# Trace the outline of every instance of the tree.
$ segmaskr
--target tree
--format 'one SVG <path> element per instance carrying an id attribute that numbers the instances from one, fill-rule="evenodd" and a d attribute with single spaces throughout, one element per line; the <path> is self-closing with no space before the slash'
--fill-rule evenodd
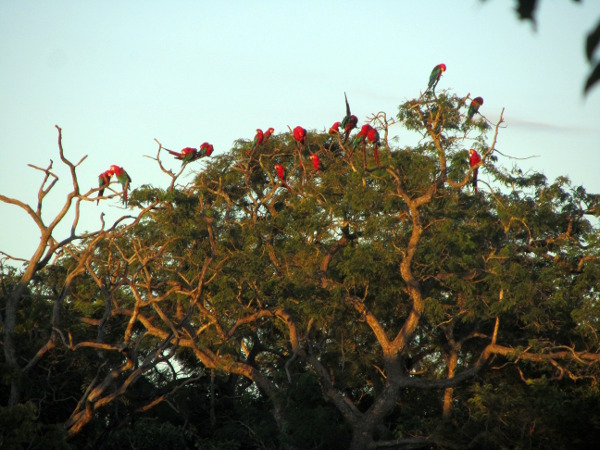
<path id="1" fill-rule="evenodd" d="M 465 124 L 467 98 L 444 92 L 401 104 L 396 119 L 379 112 L 367 120 L 381 134 L 381 160 L 378 166 L 366 141 L 355 148 L 340 136 L 310 132 L 300 147 L 289 133 L 276 134 L 249 153 L 251 142 L 239 140 L 230 152 L 208 160 L 190 185 L 177 184 L 184 167 L 176 174 L 165 168 L 162 144 L 158 143 L 157 165 L 171 179 L 167 188 L 143 186 L 132 192 L 130 204 L 137 212 L 132 221 L 89 236 L 54 263 L 64 279 L 73 273 L 61 305 L 63 319 L 47 331 L 89 366 L 84 390 L 64 421 L 68 437 L 82 447 L 95 435 L 85 432 L 93 426 L 109 430 L 113 439 L 149 437 L 134 421 L 167 420 L 166 439 L 183 432 L 193 440 L 208 439 L 225 447 L 224 435 L 257 448 L 328 448 L 577 447 L 576 438 L 597 436 L 598 335 L 599 246 L 597 225 L 588 218 L 599 213 L 597 197 L 561 178 L 550 184 L 543 176 L 501 167 L 495 148 L 503 117 L 491 129 L 483 115 Z M 589 413 L 577 436 L 555 420 L 558 410 L 571 420 L 580 408 Z M 415 146 L 393 147 L 389 134 L 401 125 L 405 136 L 418 135 Z M 478 167 L 468 165 L 468 148 L 476 148 L 483 157 Z M 285 166 L 288 190 L 275 172 L 275 163 Z M 315 170 L 307 159 L 316 153 L 326 170 Z M 480 172 L 478 193 L 469 189 L 475 169 Z M 252 414 L 237 409 L 242 403 Z"/>

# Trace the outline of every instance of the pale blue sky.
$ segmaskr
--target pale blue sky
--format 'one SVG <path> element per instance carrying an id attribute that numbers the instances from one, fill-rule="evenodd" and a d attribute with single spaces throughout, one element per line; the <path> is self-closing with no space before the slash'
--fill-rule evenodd
<path id="1" fill-rule="evenodd" d="M 203 140 L 213 143 L 216 154 L 226 152 L 237 138 L 253 139 L 256 128 L 274 127 L 276 133 L 285 132 L 288 125 L 323 130 L 344 115 L 343 92 L 347 91 L 353 112 L 362 120 L 379 110 L 395 116 L 399 104 L 423 91 L 433 65 L 443 62 L 449 67 L 438 87 L 485 98 L 481 112 L 493 121 L 504 106 L 507 128 L 501 131 L 497 148 L 515 157 L 540 156 L 522 161 L 503 160 L 504 165 L 518 164 L 544 172 L 550 179 L 563 174 L 594 192 L 600 192 L 600 86 L 584 99 L 581 89 L 589 69 L 583 51 L 584 37 L 600 19 L 600 1 L 543 0 L 539 11 L 537 33 L 529 23 L 518 21 L 510 0 L 419 1 L 227 1 L 53 1 L 3 0 L 0 4 L 0 150 L 2 169 L 0 192 L 35 205 L 41 174 L 26 165 L 46 166 L 51 158 L 61 178 L 45 209 L 47 221 L 71 186 L 66 169 L 58 162 L 56 123 L 62 127 L 65 153 L 74 163 L 87 153 L 88 157 L 78 171 L 83 190 L 97 185 L 97 175 L 114 163 L 126 167 L 136 187 L 147 182 L 164 186 L 168 181 L 146 155 L 156 155 L 155 137 L 169 148 L 198 147 Z M 21 209 L 0 203 L 0 251 L 28 258 L 40 233 Z M 96 228 L 102 210 L 114 218 L 122 213 L 117 199 L 84 205 L 79 231 Z M 65 237 L 71 223 L 66 223 L 57 239 Z M 168 167 L 177 168 L 178 162 L 167 160 Z M 400 147 L 403 143 L 402 129 L 398 128 Z"/>

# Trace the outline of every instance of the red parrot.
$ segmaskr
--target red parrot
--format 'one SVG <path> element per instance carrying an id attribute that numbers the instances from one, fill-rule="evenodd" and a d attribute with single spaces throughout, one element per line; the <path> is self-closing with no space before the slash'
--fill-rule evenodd
<path id="1" fill-rule="evenodd" d="M 358 123 L 358 119 L 355 115 L 351 115 L 350 118 L 347 123 L 343 128 L 344 128 L 344 142 L 346 142 L 349 136 L 352 129 L 356 128 Z"/>
<path id="2" fill-rule="evenodd" d="M 431 73 L 427 90 L 425 92 L 431 91 L 435 94 L 435 88 L 437 85 L 442 75 L 442 73 L 446 71 L 446 65 L 442 63 L 434 67 Z"/>
<path id="3" fill-rule="evenodd" d="M 182 160 L 182 166 L 198 158 L 197 150 L 196 148 L 186 147 L 180 152 L 173 151 L 165 148 L 170 154 L 174 155 L 177 160 Z"/>
<path id="4" fill-rule="evenodd" d="M 477 194 L 478 191 L 477 184 L 478 168 L 479 167 L 474 167 L 481 162 L 481 157 L 477 152 L 476 150 L 470 148 L 469 153 L 469 162 L 472 169 L 474 166 L 473 175 L 473 184 L 474 190 Z"/>
<path id="5" fill-rule="evenodd" d="M 111 165 L 110 170 L 114 173 L 118 180 L 121 184 L 123 188 L 123 202 L 127 207 L 127 192 L 129 188 L 129 184 L 130 184 L 132 180 L 128 174 L 123 168 L 116 165 Z"/>
<path id="6" fill-rule="evenodd" d="M 110 169 L 100 174 L 98 178 L 99 186 L 98 196 L 97 203 L 98 204 L 100 196 L 101 197 L 102 197 L 105 189 L 110 183 L 111 178 L 114 174 L 114 172 Z"/>
<path id="7" fill-rule="evenodd" d="M 289 190 L 290 190 L 290 186 L 286 183 L 285 178 L 286 171 L 284 167 L 284 166 L 279 163 L 277 163 L 273 166 L 276 170 L 277 175 L 281 181 L 284 187 L 285 187 Z"/>
<path id="8" fill-rule="evenodd" d="M 475 97 L 470 104 L 469 109 L 468 107 L 467 117 L 463 126 L 463 129 L 465 129 L 467 125 L 478 111 L 481 105 L 482 106 L 484 102 L 484 101 L 482 97 Z"/>
<path id="9" fill-rule="evenodd" d="M 198 158 L 205 157 L 210 157 L 214 149 L 213 145 L 210 144 L 206 142 L 205 142 L 201 144 L 199 153 Z"/>
<path id="10" fill-rule="evenodd" d="M 263 141 L 266 142 L 269 140 L 274 131 L 274 130 L 271 126 L 270 129 L 269 127 L 265 133 L 264 132 L 264 137 Z"/>
<path id="11" fill-rule="evenodd" d="M 374 151 L 374 156 L 378 169 L 380 166 L 379 157 L 378 153 L 378 149 L 380 145 L 380 137 L 378 132 L 375 128 L 371 127 L 368 131 L 367 135 L 367 139 L 372 143 L 374 144 L 373 153 Z"/>
<path id="12" fill-rule="evenodd" d="M 357 135 L 353 138 L 352 145 L 355 150 L 361 143 L 365 143 L 365 139 L 366 139 L 369 132 L 372 128 L 369 124 L 366 124 L 361 127 L 361 129 Z"/>
<path id="13" fill-rule="evenodd" d="M 296 141 L 301 145 L 304 145 L 307 133 L 305 129 L 300 126 L 298 126 L 294 128 L 293 132 L 293 136 Z"/>
<path id="14" fill-rule="evenodd" d="M 352 129 L 356 128 L 358 122 L 358 118 L 354 115 L 351 114 L 349 103 L 347 99 L 346 93 L 344 93 L 345 98 L 346 110 L 346 114 L 341 123 L 340 122 L 340 126 L 344 131 L 344 143 L 346 142 Z"/>
<path id="15" fill-rule="evenodd" d="M 256 147 L 263 143 L 264 136 L 263 132 L 261 129 L 257 129 L 255 137 L 250 149 L 249 153 L 253 151 Z"/>
<path id="16" fill-rule="evenodd" d="M 330 127 L 328 133 L 333 135 L 335 134 L 339 134 L 339 129 L 341 122 L 337 121 Z"/>
<path id="17" fill-rule="evenodd" d="M 324 167 L 317 154 L 312 154 L 308 157 L 311 159 L 313 166 L 316 171 L 323 170 L 324 170 Z"/>

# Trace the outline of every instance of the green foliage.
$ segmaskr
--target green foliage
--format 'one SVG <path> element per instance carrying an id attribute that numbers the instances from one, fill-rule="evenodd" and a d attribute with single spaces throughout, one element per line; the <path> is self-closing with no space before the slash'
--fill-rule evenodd
<path id="1" fill-rule="evenodd" d="M 106 400 L 72 442 L 81 448 L 117 448 L 126 441 L 139 448 L 365 448 L 380 441 L 425 436 L 431 448 L 560 448 L 579 441 L 563 430 L 581 407 L 590 414 L 583 436 L 597 435 L 596 393 L 600 274 L 598 227 L 589 217 L 598 204 L 597 197 L 561 178 L 550 183 L 543 175 L 504 168 L 489 143 L 490 126 L 481 118 L 465 124 L 467 99 L 446 92 L 402 104 L 396 117 L 405 130 L 420 136 L 417 144 L 397 148 L 384 139 L 381 146 L 381 168 L 374 163 L 371 143 L 355 150 L 340 137 L 310 132 L 306 145 L 300 148 L 287 132 L 275 136 L 249 153 L 250 142 L 239 140 L 229 153 L 211 157 L 189 186 L 172 185 L 167 190 L 144 185 L 131 193 L 131 204 L 150 210 L 131 225 L 123 222 L 116 229 L 72 247 L 42 272 L 19 303 L 18 352 L 29 360 L 51 335 L 59 345 L 40 365 L 44 372 L 22 380 L 26 398 L 48 398 L 58 390 L 67 401 L 42 401 L 41 415 L 20 422 L 39 428 L 47 425 L 53 412 L 66 424 L 72 412 Z M 485 158 L 479 172 L 486 175 L 478 193 L 472 190 L 467 148 L 475 148 Z M 17 274 L 9 271 L 2 277 L 4 299 L 16 284 Z M 61 291 L 61 325 L 56 332 L 49 324 Z M 282 185 L 272 166 L 283 163 L 289 190 Z M 315 171 L 307 157 L 317 153 L 327 170 Z M 5 386 L 20 373 L 3 368 Z M 372 119 L 386 137 L 387 125 Z"/>
<path id="2" fill-rule="evenodd" d="M 43 425 L 38 419 L 38 408 L 31 402 L 17 405 L 10 407 L 4 407 L 0 406 L 0 448 L 15 450 L 36 449 L 68 450 L 72 448 L 65 441 L 64 431 L 60 427 L 55 425 Z"/>

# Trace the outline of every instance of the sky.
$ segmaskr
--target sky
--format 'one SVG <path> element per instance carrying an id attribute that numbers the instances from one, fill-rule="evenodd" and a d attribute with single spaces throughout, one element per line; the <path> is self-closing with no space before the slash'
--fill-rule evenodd
<path id="1" fill-rule="evenodd" d="M 56 124 L 62 128 L 65 156 L 75 163 L 87 155 L 77 170 L 82 191 L 97 186 L 97 176 L 113 163 L 125 167 L 135 186 L 146 184 L 166 187 L 170 181 L 149 157 L 157 154 L 156 138 L 167 148 L 197 147 L 206 140 L 214 145 L 216 154 L 227 152 L 238 138 L 252 139 L 257 128 L 274 127 L 277 134 L 299 125 L 309 130 L 324 130 L 345 114 L 344 91 L 361 123 L 371 114 L 383 111 L 392 118 L 401 103 L 418 96 L 425 89 L 432 68 L 443 61 L 448 68 L 437 87 L 461 95 L 482 96 L 486 101 L 479 111 L 494 122 L 504 108 L 505 127 L 500 132 L 497 148 L 513 158 L 501 158 L 500 164 L 543 172 L 550 180 L 563 175 L 592 192 L 600 193 L 600 85 L 583 97 L 583 84 L 591 69 L 584 55 L 585 36 L 600 19 L 600 1 L 544 0 L 537 10 L 537 27 L 518 20 L 512 0 L 352 1 L 191 1 L 115 0 L 63 1 L 1 0 L 0 13 L 0 193 L 35 206 L 43 173 L 28 166 L 46 167 L 52 159 L 59 180 L 44 201 L 43 218 L 48 224 L 62 205 L 72 185 L 67 168 L 59 161 Z M 0 202 L 0 252 L 29 259 L 41 234 L 23 209 Z M 83 204 L 77 232 L 98 229 L 102 211 L 108 220 L 127 213 L 116 199 Z M 72 214 L 56 232 L 57 241 L 69 236 Z M 399 146 L 406 144 L 401 128 L 397 128 Z M 177 169 L 180 163 L 166 159 L 167 168 Z M 191 181 L 194 173 L 190 170 L 182 181 Z"/>

